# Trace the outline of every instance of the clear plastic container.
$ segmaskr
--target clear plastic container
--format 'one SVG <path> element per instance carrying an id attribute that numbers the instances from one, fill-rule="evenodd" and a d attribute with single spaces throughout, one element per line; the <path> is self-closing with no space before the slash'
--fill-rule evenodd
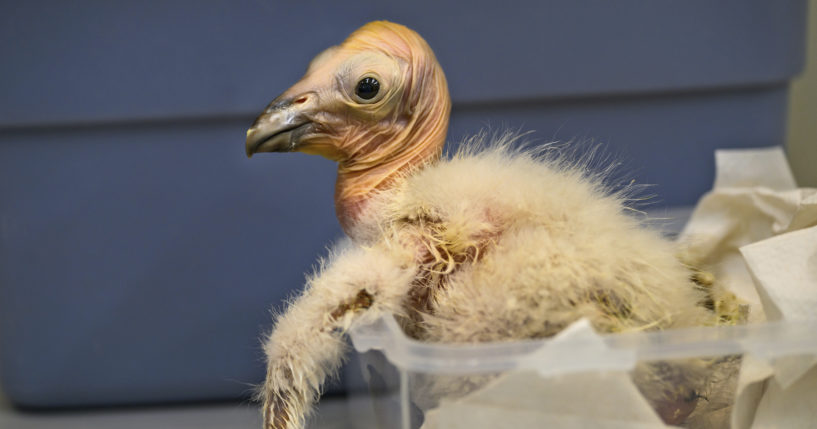
<path id="1" fill-rule="evenodd" d="M 534 427 L 568 427 L 567 422 L 579 427 L 661 427 L 637 421 L 627 422 L 627 416 L 653 410 L 668 424 L 694 428 L 727 427 L 741 371 L 747 367 L 747 357 L 779 369 L 789 362 L 812 362 L 817 353 L 817 320 L 806 323 L 779 322 L 751 325 L 603 335 L 594 338 L 578 337 L 470 345 L 427 344 L 406 337 L 393 317 L 384 317 L 371 325 L 358 327 L 351 332 L 352 343 L 360 354 L 364 377 L 368 382 L 379 427 L 393 429 L 469 427 L 469 418 L 482 427 L 525 427 L 526 412 L 538 422 L 547 421 L 549 408 L 590 400 L 577 412 L 560 408 L 551 425 L 538 425 Z M 592 415 L 598 415 L 604 425 L 582 426 L 580 422 Z M 623 398 L 627 395 L 616 389 L 628 384 L 639 398 Z M 527 390 L 514 393 L 503 391 L 514 383 Z M 445 424 L 446 415 L 463 424 Z M 756 403 L 750 405 L 749 420 L 754 414 Z M 636 410 L 623 409 L 628 400 Z M 508 424 L 497 426 L 492 418 Z M 490 398 L 492 390 L 503 394 Z M 624 377 L 615 382 L 615 373 Z"/>

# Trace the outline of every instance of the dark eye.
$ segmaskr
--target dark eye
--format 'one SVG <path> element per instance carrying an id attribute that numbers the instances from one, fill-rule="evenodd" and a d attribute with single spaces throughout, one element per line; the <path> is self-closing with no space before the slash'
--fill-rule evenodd
<path id="1" fill-rule="evenodd" d="M 359 81 L 356 87 L 355 92 L 357 96 L 364 100 L 369 100 L 376 96 L 379 90 L 380 85 L 378 81 L 374 78 L 370 77 L 366 77 Z"/>

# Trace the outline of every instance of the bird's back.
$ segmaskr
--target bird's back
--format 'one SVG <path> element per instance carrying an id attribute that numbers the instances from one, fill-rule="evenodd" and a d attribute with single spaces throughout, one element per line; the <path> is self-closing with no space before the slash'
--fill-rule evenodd
<path id="1" fill-rule="evenodd" d="M 628 213 L 621 193 L 610 193 L 600 180 L 575 163 L 569 163 L 555 155 L 512 150 L 500 142 L 489 145 L 471 143 L 449 158 L 417 170 L 375 200 L 373 210 L 380 219 L 379 231 L 386 236 L 398 236 L 418 246 L 422 264 L 409 305 L 416 313 L 413 320 L 422 326 L 408 331 L 423 340 L 453 342 L 490 341 L 551 336 L 580 317 L 588 317 L 598 331 L 611 332 L 708 324 L 712 315 L 698 304 L 706 298 L 689 279 L 690 271 L 676 259 L 674 246 Z"/>

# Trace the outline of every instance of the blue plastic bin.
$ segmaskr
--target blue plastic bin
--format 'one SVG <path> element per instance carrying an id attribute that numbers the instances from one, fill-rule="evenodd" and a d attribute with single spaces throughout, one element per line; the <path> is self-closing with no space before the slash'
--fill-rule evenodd
<path id="1" fill-rule="evenodd" d="M 513 3 L 475 1 L 468 4 L 425 0 L 410 2 L 353 1 L 322 4 L 264 1 L 253 2 L 172 0 L 163 2 L 2 2 L 0 36 L 0 288 L 0 385 L 11 400 L 22 406 L 55 407 L 235 398 L 246 396 L 265 370 L 258 340 L 271 323 L 269 310 L 302 286 L 303 277 L 330 241 L 342 236 L 333 213 L 334 164 L 301 154 L 244 157 L 244 131 L 266 103 L 298 79 L 311 57 L 371 19 L 389 19 L 414 28 L 430 42 L 447 74 L 454 102 L 449 138 L 455 141 L 488 125 L 535 130 L 539 140 L 593 138 L 630 166 L 637 181 L 656 184 L 659 206 L 689 206 L 711 185 L 713 148 L 780 145 L 784 140 L 788 82 L 802 68 L 806 0 L 747 0 L 662 2 L 585 0 Z"/>

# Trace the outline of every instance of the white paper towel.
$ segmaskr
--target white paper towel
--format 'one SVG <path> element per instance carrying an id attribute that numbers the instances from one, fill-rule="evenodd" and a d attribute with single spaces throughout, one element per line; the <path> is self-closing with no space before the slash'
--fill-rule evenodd
<path id="1" fill-rule="evenodd" d="M 750 428 L 754 420 L 757 406 L 764 393 L 766 380 L 774 374 L 774 370 L 769 364 L 762 360 L 756 359 L 750 355 L 743 357 L 735 398 L 731 416 L 731 429 L 746 429 Z"/>
<path id="2" fill-rule="evenodd" d="M 713 190 L 702 197 L 679 239 L 686 249 L 686 259 L 703 268 L 712 271 L 725 286 L 739 297 L 750 304 L 749 322 L 763 322 L 766 318 L 763 305 L 740 250 L 744 246 L 761 241 L 779 234 L 817 225 L 817 189 L 797 188 L 781 148 L 747 150 L 716 150 L 716 178 Z"/>
<path id="3" fill-rule="evenodd" d="M 574 429 L 662 429 L 667 428 L 636 388 L 627 371 L 636 363 L 634 354 L 628 364 L 626 357 L 611 367 L 595 371 L 555 374 L 547 370 L 547 358 L 537 361 L 541 366 L 540 371 L 516 371 L 503 376 L 481 389 L 463 398 L 451 401 L 443 400 L 438 408 L 426 413 L 423 429 L 474 429 L 478 428 L 537 429 L 555 428 Z M 582 319 L 569 326 L 553 339 L 553 343 L 557 344 L 568 339 L 581 339 L 596 346 L 598 351 L 608 349 L 602 339 L 595 333 L 587 320 Z M 541 352 L 532 354 L 532 358 L 546 356 L 547 346 Z"/>
<path id="4" fill-rule="evenodd" d="M 761 301 L 767 316 L 771 320 L 805 321 L 817 318 L 817 226 L 790 232 L 752 244 L 741 247 L 740 251 L 744 258 L 752 278 L 757 286 Z"/>
<path id="5" fill-rule="evenodd" d="M 810 370 L 788 387 L 783 388 L 776 378 L 772 378 L 767 382 L 766 391 L 758 403 L 752 429 L 775 429 L 779 428 L 792 429 L 812 429 L 817 427 L 817 366 L 812 366 Z"/>
<path id="6" fill-rule="evenodd" d="M 749 321 L 782 320 L 795 323 L 814 319 L 817 315 L 817 215 L 817 189 L 797 188 L 781 148 L 757 150 L 716 151 L 717 176 L 713 190 L 701 199 L 681 237 L 688 250 L 688 258 L 712 270 L 729 289 L 751 305 Z M 736 399 L 731 418 L 732 429 L 765 428 L 794 428 L 817 427 L 815 412 L 817 408 L 817 355 L 792 356 L 766 361 L 757 356 L 745 355 L 738 384 Z"/>

